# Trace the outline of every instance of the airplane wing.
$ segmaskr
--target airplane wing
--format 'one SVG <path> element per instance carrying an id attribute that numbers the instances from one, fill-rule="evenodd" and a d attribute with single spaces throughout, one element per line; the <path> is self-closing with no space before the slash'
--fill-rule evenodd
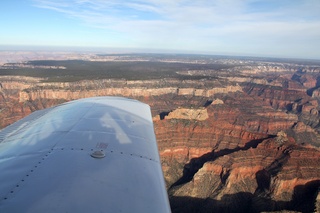
<path id="1" fill-rule="evenodd" d="M 55 107 L 35 112 L 27 117 L 4 129 L 0 133 L 0 212 L 131 212 L 157 212 L 161 213 L 170 212 L 169 204 L 162 172 L 149 106 L 134 100 L 116 97 L 95 97 L 69 102 Z"/>

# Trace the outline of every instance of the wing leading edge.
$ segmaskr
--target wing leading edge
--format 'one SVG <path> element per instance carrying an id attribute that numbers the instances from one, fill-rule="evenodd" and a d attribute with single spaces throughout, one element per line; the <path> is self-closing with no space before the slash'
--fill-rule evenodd
<path id="1" fill-rule="evenodd" d="M 134 100 L 115 97 L 98 97 L 74 101 L 35 113 L 4 129 L 0 133 L 0 212 L 162 212 L 170 212 L 168 200 L 156 142 L 150 110 L 150 106 Z"/>

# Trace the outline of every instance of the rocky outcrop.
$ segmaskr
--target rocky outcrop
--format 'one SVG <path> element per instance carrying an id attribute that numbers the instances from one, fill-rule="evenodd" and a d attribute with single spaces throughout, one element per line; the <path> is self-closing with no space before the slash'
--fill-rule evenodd
<path id="1" fill-rule="evenodd" d="M 313 98 L 320 98 L 320 88 L 316 88 L 318 89 L 313 90 L 312 95 Z"/>
<path id="2" fill-rule="evenodd" d="M 224 104 L 224 103 L 221 99 L 217 98 L 218 99 L 213 100 L 211 104 L 215 105 L 218 104 Z"/>
<path id="3" fill-rule="evenodd" d="M 205 120 L 209 118 L 206 108 L 194 109 L 179 108 L 175 110 L 174 110 L 168 114 L 165 118 L 166 119 L 180 119 L 193 120 L 197 120 L 201 121 Z"/>

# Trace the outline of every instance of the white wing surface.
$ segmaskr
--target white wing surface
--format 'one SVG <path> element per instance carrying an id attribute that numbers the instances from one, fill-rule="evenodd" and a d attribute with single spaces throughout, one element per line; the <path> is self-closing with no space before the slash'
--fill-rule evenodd
<path id="1" fill-rule="evenodd" d="M 98 97 L 74 101 L 34 113 L 14 124 L 0 131 L 0 212 L 122 212 L 157 212 L 161 213 L 170 212 L 153 126 L 150 110 L 150 106 L 134 100 L 115 97 Z"/>

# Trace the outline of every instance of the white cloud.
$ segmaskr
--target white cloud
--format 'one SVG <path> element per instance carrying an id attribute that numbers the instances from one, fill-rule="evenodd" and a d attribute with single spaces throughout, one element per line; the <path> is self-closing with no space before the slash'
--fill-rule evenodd
<path id="1" fill-rule="evenodd" d="M 319 45 L 320 31 L 320 1 L 316 0 L 296 1 L 283 0 L 283 1 L 270 0 L 268 6 L 264 0 L 199 0 L 195 1 L 187 0 L 111 0 L 72 0 L 68 1 L 58 0 L 34 0 L 35 6 L 56 11 L 78 20 L 88 26 L 114 32 L 126 37 L 141 47 L 168 48 L 183 48 L 200 50 L 204 47 L 206 51 L 212 49 L 225 47 L 231 49 L 233 44 L 239 51 L 247 46 L 252 46 L 252 51 L 255 51 L 253 44 L 264 43 L 268 45 L 277 45 L 286 48 L 294 48 L 296 44 L 309 46 L 314 48 L 315 44 L 308 45 L 315 42 Z"/>

